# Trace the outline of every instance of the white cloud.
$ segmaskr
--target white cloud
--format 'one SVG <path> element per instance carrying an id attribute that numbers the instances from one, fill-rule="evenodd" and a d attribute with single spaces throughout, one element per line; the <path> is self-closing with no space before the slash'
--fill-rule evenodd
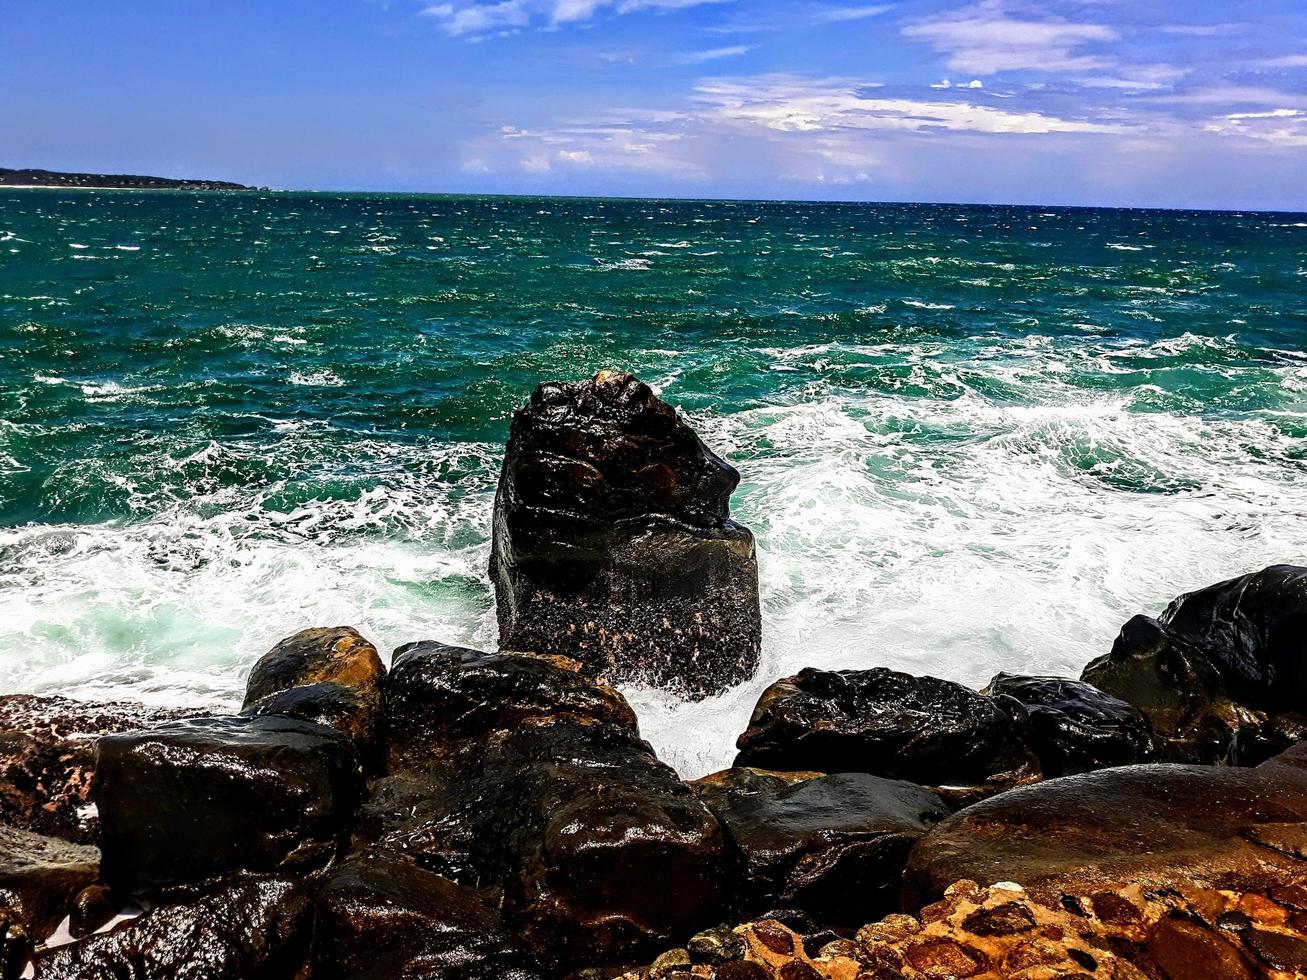
<path id="1" fill-rule="evenodd" d="M 1177 36 L 1200 37 L 1216 36 L 1239 31 L 1244 29 L 1245 25 L 1240 23 L 1220 23 L 1222 24 L 1199 25 L 1165 25 L 1160 28 L 1161 32 Z"/>
<path id="2" fill-rule="evenodd" d="M 839 23 L 872 18 L 887 12 L 893 8 L 894 4 L 879 4 L 862 6 L 842 7 L 831 7 L 821 8 L 813 14 L 813 21 L 817 23 Z"/>
<path id="3" fill-rule="evenodd" d="M 622 14 L 645 10 L 670 11 L 730 0 L 489 0 L 448 0 L 423 8 L 422 14 L 438 20 L 445 31 L 452 36 L 482 37 L 486 35 L 522 29 L 532 25 L 559 27 L 563 25 L 588 20 L 606 9 Z"/>
<path id="4" fill-rule="evenodd" d="M 521 164 L 522 169 L 530 173 L 544 173 L 551 170 L 551 164 L 547 157 L 539 155 L 527 157 L 522 159 Z"/>
<path id="5" fill-rule="evenodd" d="M 1210 121 L 1204 128 L 1208 132 L 1229 137 L 1239 137 L 1286 147 L 1307 146 L 1307 111 L 1287 108 L 1279 108 L 1261 112 L 1230 113 L 1222 119 Z"/>
<path id="6" fill-rule="evenodd" d="M 567 163 L 585 165 L 594 163 L 591 152 L 587 150 L 559 150 L 557 155 L 559 160 Z"/>
<path id="7" fill-rule="evenodd" d="M 1011 70 L 1032 69 L 1052 72 L 1087 71 L 1108 67 L 1112 62 L 1105 57 L 1080 53 L 1078 49 L 1087 44 L 1115 41 L 1119 34 L 1107 25 L 1009 15 L 1006 0 L 980 0 L 980 2 L 908 24 L 901 30 L 905 37 L 926 42 L 947 57 L 947 66 L 955 70 L 987 74 Z"/>
<path id="8" fill-rule="evenodd" d="M 701 82 L 696 90 L 711 115 L 718 120 L 754 125 L 781 132 L 825 132 L 855 130 L 880 130 L 926 132 L 941 130 L 999 134 L 1096 133 L 1124 133 L 1131 128 L 1115 123 L 1064 119 L 1038 112 L 1014 112 L 963 101 L 933 101 L 878 97 L 868 94 L 868 87 L 854 81 L 837 79 L 807 80 L 786 76 L 763 76 L 756 78 L 715 79 Z"/>
<path id="9" fill-rule="evenodd" d="M 1254 63 L 1259 67 L 1280 68 L 1307 68 L 1307 53 L 1264 59 Z"/>
<path id="10" fill-rule="evenodd" d="M 752 50 L 752 46 L 746 45 L 736 45 L 686 53 L 675 60 L 677 64 L 688 65 L 701 64 L 712 61 L 741 56 Z"/>

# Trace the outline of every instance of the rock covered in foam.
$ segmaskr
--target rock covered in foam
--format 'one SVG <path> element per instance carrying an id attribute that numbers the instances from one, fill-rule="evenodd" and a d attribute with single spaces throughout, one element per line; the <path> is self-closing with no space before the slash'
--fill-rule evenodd
<path id="1" fill-rule="evenodd" d="M 194 882 L 242 870 L 271 872 L 309 869 L 331 861 L 347 839 L 353 811 L 361 794 L 361 763 L 350 740 L 331 728 L 301 720 L 270 715 L 255 717 L 211 717 L 172 722 L 150 730 L 111 735 L 99 739 L 92 795 L 100 814 L 103 879 L 124 896 L 147 896 L 169 886 Z"/>
<path id="2" fill-rule="evenodd" d="M 1157 619 L 1137 615 L 1124 626 L 1110 653 L 1088 664 L 1081 679 L 1140 708 L 1149 716 L 1166 758 L 1178 761 L 1213 762 L 1224 758 L 1235 735 L 1243 728 L 1259 725 L 1274 715 L 1302 710 L 1307 701 L 1307 567 L 1278 565 L 1178 597 Z"/>
<path id="3" fill-rule="evenodd" d="M 749 917 L 774 908 L 798 909 L 822 924 L 855 927 L 896 907 L 900 875 L 912 845 L 928 828 L 950 812 L 941 797 L 915 784 L 859 773 L 820 775 L 735 768 L 701 778 L 690 784 L 722 823 L 738 860 L 735 888 L 735 913 Z"/>
<path id="4" fill-rule="evenodd" d="M 514 417 L 496 499 L 490 572 L 494 584 L 502 648 L 577 657 L 592 674 L 651 683 L 695 696 L 720 691 L 752 675 L 759 661 L 760 631 L 756 557 L 751 532 L 729 518 L 729 498 L 739 481 L 739 473 L 709 450 L 668 404 L 629 374 L 604 371 L 585 383 L 543 383 Z"/>

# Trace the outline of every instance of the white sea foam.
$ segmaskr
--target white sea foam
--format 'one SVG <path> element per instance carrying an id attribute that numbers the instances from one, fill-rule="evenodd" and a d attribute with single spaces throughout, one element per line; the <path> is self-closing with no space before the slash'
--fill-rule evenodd
<path id="1" fill-rule="evenodd" d="M 1265 411 L 1204 417 L 1137 408 L 1163 392 L 1145 385 L 1105 395 L 1074 388 L 1067 371 L 1122 372 L 1143 359 L 1232 352 L 1232 340 L 1185 335 L 1151 343 L 1118 341 L 1081 349 L 1043 341 L 997 341 L 975 361 L 948 363 L 944 344 L 814 344 L 756 352 L 776 365 L 811 372 L 815 381 L 777 403 L 691 419 L 710 445 L 733 460 L 744 476 L 733 510 L 757 535 L 764 616 L 764 658 L 756 679 L 720 696 L 689 705 L 648 689 L 629 689 L 646 737 L 686 776 L 727 765 L 756 696 L 767 683 L 804 666 L 839 668 L 881 665 L 983 685 L 997 670 L 1078 674 L 1086 661 L 1105 652 L 1123 621 L 1184 591 L 1277 561 L 1307 562 L 1307 489 L 1300 443 L 1306 370 L 1291 356 L 1264 376 Z M 22 653 L 6 660 L 7 688 L 95 697 L 137 697 L 155 703 L 237 704 L 250 664 L 278 638 L 307 625 L 353 623 L 385 649 L 423 636 L 492 647 L 496 632 L 485 568 L 498 445 L 352 442 L 339 462 L 341 487 L 303 499 L 297 478 L 223 480 L 222 474 L 253 472 L 267 451 L 284 470 L 299 460 L 332 459 L 330 422 L 291 419 L 280 424 L 272 451 L 215 441 L 183 457 L 159 456 L 153 473 L 59 469 L 50 478 L 49 495 L 75 495 L 86 479 L 109 483 L 141 517 L 133 522 L 0 528 L 0 649 Z M 898 395 L 843 388 L 829 378 L 853 363 L 868 371 L 887 360 L 911 370 Z M 987 394 L 995 383 L 1021 389 L 1021 404 Z M 230 327 L 233 342 L 272 332 L 255 327 Z M 674 396 L 682 375 L 670 369 L 656 380 Z"/>

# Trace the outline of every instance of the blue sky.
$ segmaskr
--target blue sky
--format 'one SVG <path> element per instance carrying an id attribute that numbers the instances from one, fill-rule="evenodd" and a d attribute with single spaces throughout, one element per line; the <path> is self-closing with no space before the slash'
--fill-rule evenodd
<path id="1" fill-rule="evenodd" d="M 939 0 L 887 3 L 787 0 L 234 0 L 218 5 L 187 0 L 9 0 L 0 21 L 0 165 L 214 177 L 288 188 L 997 202 L 1307 209 L 1307 0 Z"/>

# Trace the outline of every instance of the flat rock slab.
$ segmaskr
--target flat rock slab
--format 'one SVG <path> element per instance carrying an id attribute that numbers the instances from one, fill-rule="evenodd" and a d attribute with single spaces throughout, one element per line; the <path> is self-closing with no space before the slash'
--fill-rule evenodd
<path id="1" fill-rule="evenodd" d="M 1040 900 L 1056 902 L 1059 895 L 1138 885 L 1158 889 L 1188 885 L 1261 891 L 1307 881 L 1307 770 L 1278 759 L 1251 769 L 1174 765 L 1133 766 L 1068 777 L 1020 788 L 975 804 L 937 825 L 915 845 L 904 874 L 903 908 L 916 908 L 939 897 L 951 882 L 968 878 L 984 885 L 1015 880 Z"/>
<path id="2" fill-rule="evenodd" d="M 17 976 L 34 946 L 49 937 L 72 908 L 76 895 L 98 877 L 99 853 L 95 848 L 46 837 L 0 824 L 0 977 Z"/>
<path id="3" fill-rule="evenodd" d="M 100 740 L 92 794 L 101 815 L 102 877 L 123 895 L 144 896 L 168 886 L 189 883 L 242 870 L 267 872 L 311 868 L 327 863 L 347 840 L 352 813 L 362 793 L 359 757 L 349 739 L 330 728 L 300 720 L 270 715 L 258 717 L 216 717 L 175 722 L 147 731 L 107 736 Z"/>

